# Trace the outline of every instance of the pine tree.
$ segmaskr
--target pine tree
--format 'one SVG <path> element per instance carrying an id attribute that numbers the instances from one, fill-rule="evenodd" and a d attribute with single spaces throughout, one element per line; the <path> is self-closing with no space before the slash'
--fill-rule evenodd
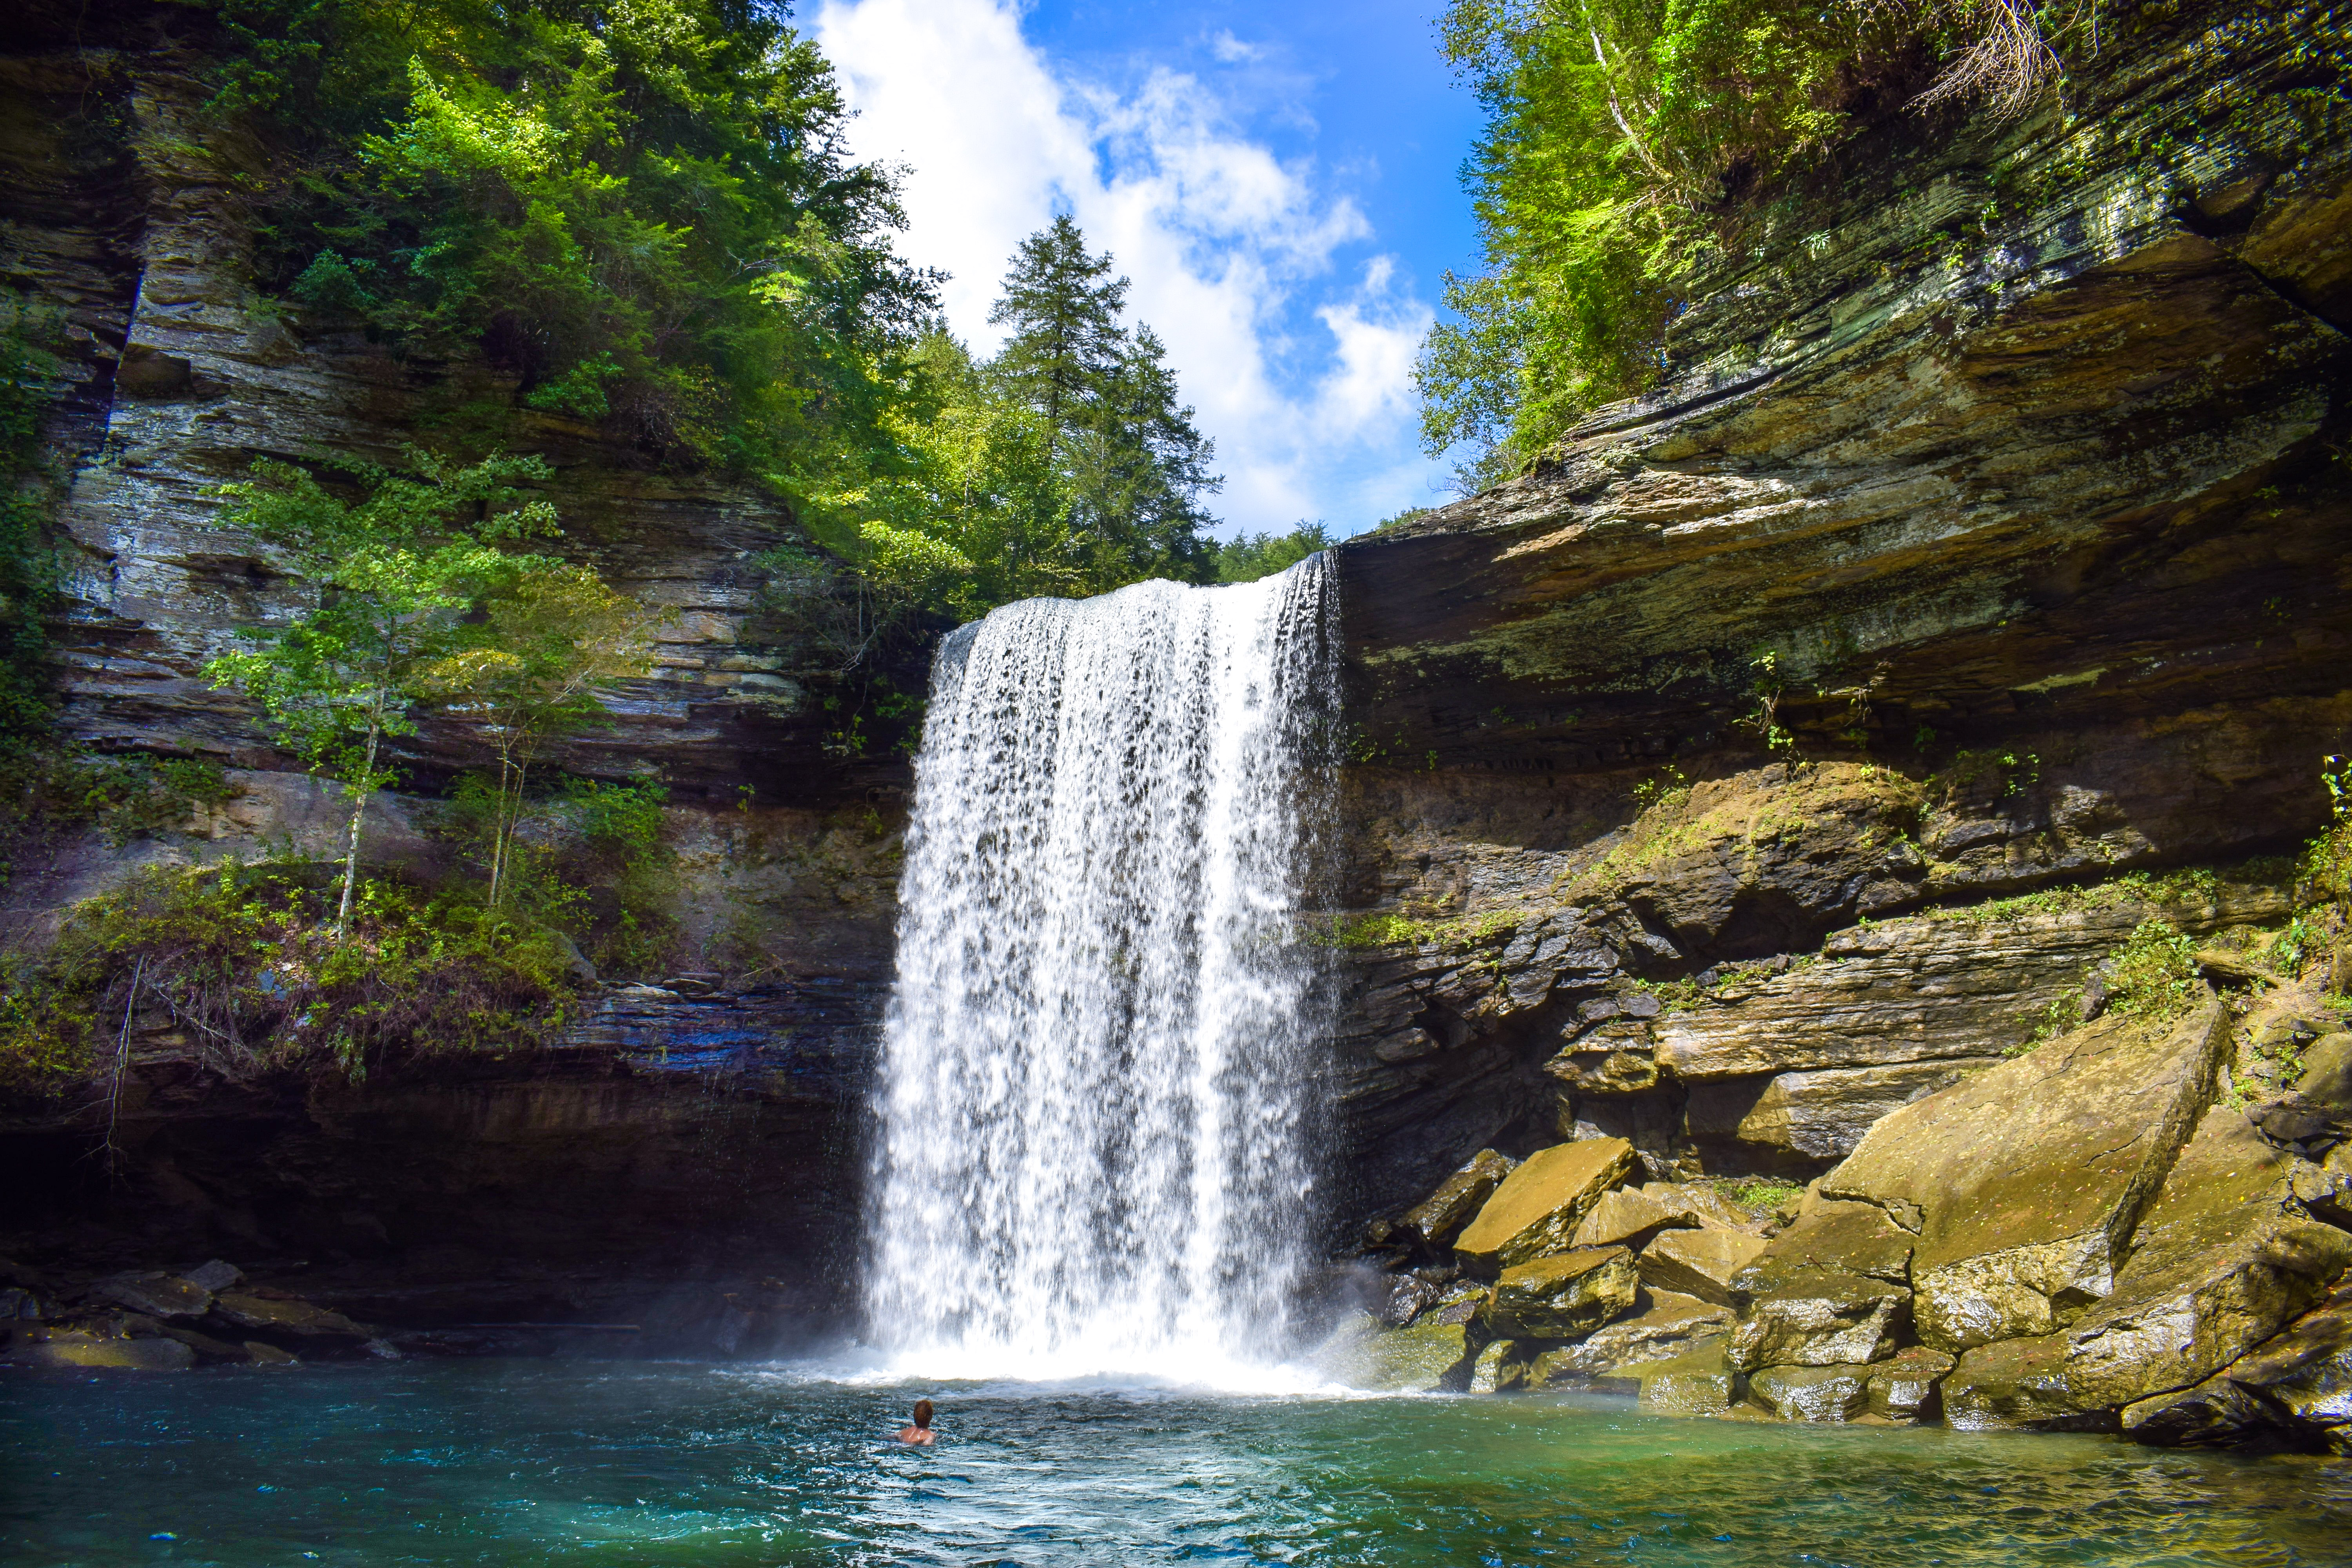
<path id="1" fill-rule="evenodd" d="M 1089 580 L 1104 588 L 1155 573 L 1199 582 L 1213 573 L 1213 552 L 1200 531 L 1213 521 L 1199 503 L 1223 482 L 1208 470 L 1214 447 L 1194 426 L 1192 409 L 1181 403 L 1164 345 L 1147 325 L 1129 331 L 1120 321 L 1129 281 L 1113 274 L 1110 256 L 1091 256 L 1075 221 L 1066 215 L 1022 243 L 990 321 L 1013 329 L 989 370 L 996 383 L 1035 412 L 1045 428 L 1045 458 L 1066 497 L 1066 516 Z"/>
<path id="2" fill-rule="evenodd" d="M 1107 384 L 1119 374 L 1130 347 L 1119 318 L 1129 284 L 1124 277 L 1112 279 L 1110 255 L 1088 256 L 1081 232 L 1070 216 L 1061 215 L 1047 228 L 1024 238 L 1003 281 L 1003 293 L 990 312 L 989 322 L 1013 329 L 992 368 L 1045 418 L 1049 431 L 1047 458 L 1054 460 L 1070 427 L 1085 422 Z"/>

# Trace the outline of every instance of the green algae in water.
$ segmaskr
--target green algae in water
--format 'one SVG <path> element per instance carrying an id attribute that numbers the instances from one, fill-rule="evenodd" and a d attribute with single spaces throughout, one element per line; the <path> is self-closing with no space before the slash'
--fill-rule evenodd
<path id="1" fill-rule="evenodd" d="M 1644 1416 L 1625 1401 L 1550 1395 L 1354 1399 L 1210 1397 L 1166 1391 L 937 1389 L 946 1442 L 925 1452 L 886 1440 L 917 1390 L 843 1385 L 753 1371 L 644 1363 L 471 1363 L 0 1380 L 0 1560 L 15 1564 L 514 1564 L 576 1562 L 702 1565 L 1235 1563 L 1534 1565 L 1562 1564 L 2339 1564 L 2352 1560 L 2352 1461 L 2159 1452 L 2097 1437 L 1782 1426 Z"/>

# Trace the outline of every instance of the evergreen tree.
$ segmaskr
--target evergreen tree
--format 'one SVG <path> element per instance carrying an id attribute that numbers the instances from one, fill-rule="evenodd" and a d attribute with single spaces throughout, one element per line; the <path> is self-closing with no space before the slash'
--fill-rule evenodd
<path id="1" fill-rule="evenodd" d="M 1200 532 L 1211 521 L 1199 501 L 1223 483 L 1209 468 L 1214 447 L 1193 425 L 1193 410 L 1181 403 L 1164 345 L 1147 325 L 1129 331 L 1120 321 L 1129 281 L 1113 275 L 1111 257 L 1090 255 L 1076 221 L 1065 215 L 1021 244 L 990 320 L 1013 331 L 989 368 L 992 378 L 1044 422 L 1045 463 L 1061 483 L 1074 543 L 1097 590 L 1157 574 L 1199 582 L 1213 572 L 1213 551 Z"/>

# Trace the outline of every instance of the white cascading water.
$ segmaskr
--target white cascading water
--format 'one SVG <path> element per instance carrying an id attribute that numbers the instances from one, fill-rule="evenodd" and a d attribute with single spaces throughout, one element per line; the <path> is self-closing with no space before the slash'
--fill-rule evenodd
<path id="1" fill-rule="evenodd" d="M 873 1337 L 901 1369 L 932 1375 L 1056 1378 L 1117 1372 L 1195 1382 L 1224 1378 L 1277 1357 L 1311 1216 L 1315 960 L 1294 927 L 1330 777 L 1318 760 L 1336 699 L 1335 590 L 1321 555 L 1256 584 L 1202 589 L 1153 581 L 1088 601 L 1034 600 L 1006 606 L 947 639 L 936 665 L 902 878 L 897 983 L 886 1024 L 866 1294 Z"/>

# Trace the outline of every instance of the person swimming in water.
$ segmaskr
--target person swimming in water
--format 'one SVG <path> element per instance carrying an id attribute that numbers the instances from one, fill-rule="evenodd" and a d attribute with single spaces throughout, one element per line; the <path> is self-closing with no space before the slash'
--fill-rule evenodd
<path id="1" fill-rule="evenodd" d="M 934 1414 L 933 1403 L 927 1398 L 917 1400 L 912 1412 L 912 1424 L 897 1432 L 897 1440 L 902 1444 L 918 1445 L 932 1445 L 936 1439 L 936 1434 L 929 1428 Z"/>

